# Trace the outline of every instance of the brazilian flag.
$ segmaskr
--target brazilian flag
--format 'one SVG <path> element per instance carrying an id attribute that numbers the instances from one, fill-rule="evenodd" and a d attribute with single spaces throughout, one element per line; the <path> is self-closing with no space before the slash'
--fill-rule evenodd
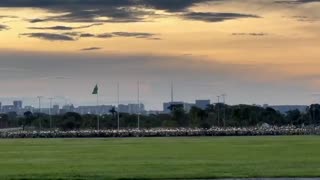
<path id="1" fill-rule="evenodd" d="M 96 85 L 93 90 L 92 94 L 98 94 L 98 85 Z"/>

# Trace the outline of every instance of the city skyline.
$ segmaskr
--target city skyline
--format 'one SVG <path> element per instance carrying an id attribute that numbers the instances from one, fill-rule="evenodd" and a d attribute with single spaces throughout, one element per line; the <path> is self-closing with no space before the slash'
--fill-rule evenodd
<path id="1" fill-rule="evenodd" d="M 121 102 L 136 102 L 136 82 L 141 80 L 141 101 L 152 109 L 160 109 L 164 101 L 170 101 L 170 85 L 173 80 L 175 87 L 175 100 L 180 101 L 192 102 L 197 99 L 209 99 L 217 102 L 217 95 L 228 94 L 228 104 L 310 104 L 319 101 L 319 83 L 320 31 L 320 1 L 316 0 L 194 0 L 122 0 L 99 0 L 93 1 L 85 0 L 61 1 L 44 0 L 40 2 L 35 0 L 1 0 L 0 5 L 0 82 L 1 86 L 0 101 L 9 101 L 18 98 L 31 104 L 38 101 L 30 98 L 39 96 L 52 97 L 58 96 L 65 97 L 74 104 L 95 104 L 95 98 L 89 93 L 97 82 L 101 85 L 101 100 L 108 104 L 117 102 L 116 85 L 119 81 Z"/>

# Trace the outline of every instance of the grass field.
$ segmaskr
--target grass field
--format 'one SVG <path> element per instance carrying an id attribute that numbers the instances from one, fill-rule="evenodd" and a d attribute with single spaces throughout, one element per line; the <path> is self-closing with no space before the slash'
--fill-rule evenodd
<path id="1" fill-rule="evenodd" d="M 314 136 L 293 136 L 289 137 L 206 137 L 184 138 L 137 138 L 115 139 L 0 139 L 0 179 L 152 179 L 208 178 L 241 177 L 320 177 L 320 137 Z"/>

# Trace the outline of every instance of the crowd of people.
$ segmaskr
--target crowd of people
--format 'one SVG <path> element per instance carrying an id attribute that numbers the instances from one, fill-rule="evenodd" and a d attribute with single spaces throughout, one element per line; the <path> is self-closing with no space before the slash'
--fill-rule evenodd
<path id="1" fill-rule="evenodd" d="M 225 128 L 217 127 L 213 127 L 209 129 L 197 128 L 175 128 L 171 129 L 167 128 L 143 129 L 131 129 L 109 130 L 84 130 L 62 131 L 58 130 L 38 131 L 25 131 L 21 130 L 5 131 L 0 132 L 0 138 L 83 138 L 106 137 L 168 137 L 191 136 L 267 136 L 290 135 L 320 135 L 320 127 L 306 127 L 285 126 L 281 127 L 272 127 L 264 128 L 260 127 L 242 128 L 230 128 L 232 127 Z"/>

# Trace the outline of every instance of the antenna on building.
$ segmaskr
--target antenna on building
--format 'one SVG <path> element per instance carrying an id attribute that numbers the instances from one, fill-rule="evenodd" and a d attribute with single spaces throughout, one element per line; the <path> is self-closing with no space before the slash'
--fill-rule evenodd
<path id="1" fill-rule="evenodd" d="M 171 83 L 171 103 L 173 103 L 174 99 L 174 89 L 173 80 Z"/>
<path id="2" fill-rule="evenodd" d="M 41 98 L 42 100 L 43 96 L 38 96 L 37 95 L 38 101 L 39 105 L 38 103 L 39 107 L 39 117 L 41 113 Z M 41 124 L 41 118 L 39 118 L 39 128 L 41 132 L 41 127 L 42 129 Z"/>
<path id="3" fill-rule="evenodd" d="M 223 100 L 223 125 L 225 128 L 226 124 L 226 96 L 228 95 L 225 94 L 220 95 L 222 96 Z"/>
<path id="4" fill-rule="evenodd" d="M 52 129 L 52 102 L 54 98 L 49 98 L 50 102 L 49 112 L 50 124 L 50 129 Z"/>
<path id="5" fill-rule="evenodd" d="M 226 102 L 226 100 L 227 94 L 223 94 L 221 95 L 223 99 L 223 104 L 227 103 Z"/>

